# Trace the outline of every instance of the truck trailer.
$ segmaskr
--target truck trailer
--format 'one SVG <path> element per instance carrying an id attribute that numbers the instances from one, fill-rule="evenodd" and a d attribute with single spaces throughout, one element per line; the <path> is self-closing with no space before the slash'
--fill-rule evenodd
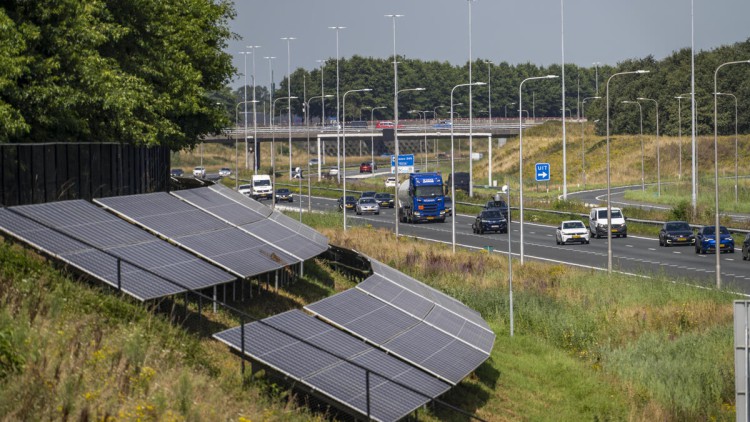
<path id="1" fill-rule="evenodd" d="M 427 221 L 437 221 L 444 222 L 446 217 L 445 206 L 445 198 L 443 192 L 443 183 L 442 176 L 437 173 L 411 173 L 408 179 L 401 183 L 398 192 L 398 199 L 399 205 L 398 210 L 399 220 L 408 223 L 413 223 Z"/>

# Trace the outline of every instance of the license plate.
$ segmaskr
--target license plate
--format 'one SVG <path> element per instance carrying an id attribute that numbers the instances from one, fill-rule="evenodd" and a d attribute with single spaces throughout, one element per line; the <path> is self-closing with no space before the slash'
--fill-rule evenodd
<path id="1" fill-rule="evenodd" d="M 614 233 L 618 232 L 618 229 L 612 229 L 611 232 Z"/>
<path id="2" fill-rule="evenodd" d="M 429 216 L 428 215 L 427 220 L 431 220 L 435 218 L 433 216 Z"/>
<path id="3" fill-rule="evenodd" d="M 727 246 L 725 244 L 721 244 L 720 246 L 721 248 L 725 248 Z"/>
<path id="4" fill-rule="evenodd" d="M 680 237 L 676 240 L 680 241 L 684 241 L 687 239 L 684 237 Z"/>
<path id="5" fill-rule="evenodd" d="M 573 235 L 572 238 L 577 239 L 581 238 L 581 236 L 579 235 Z"/>
<path id="6" fill-rule="evenodd" d="M 499 228 L 499 225 L 492 225 L 491 228 Z"/>

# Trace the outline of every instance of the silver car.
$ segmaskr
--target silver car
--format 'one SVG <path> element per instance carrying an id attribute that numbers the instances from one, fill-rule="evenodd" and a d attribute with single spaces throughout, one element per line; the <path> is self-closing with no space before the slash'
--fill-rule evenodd
<path id="1" fill-rule="evenodd" d="M 377 200 L 373 197 L 365 197 L 359 199 L 356 204 L 355 209 L 357 215 L 361 215 L 364 213 L 371 213 L 379 216 L 380 208 Z"/>

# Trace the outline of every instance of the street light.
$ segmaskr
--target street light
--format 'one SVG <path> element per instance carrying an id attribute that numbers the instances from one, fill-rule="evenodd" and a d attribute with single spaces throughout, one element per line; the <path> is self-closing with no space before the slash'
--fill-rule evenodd
<path id="1" fill-rule="evenodd" d="M 523 108 L 522 103 L 522 88 L 524 83 L 531 80 L 546 79 L 551 79 L 558 78 L 558 75 L 548 75 L 544 76 L 526 78 L 519 85 L 519 147 L 519 211 L 520 245 L 520 261 L 522 266 L 524 262 L 524 251 L 523 210 L 523 127 L 522 122 L 523 116 L 522 112 Z"/>
<path id="2" fill-rule="evenodd" d="M 455 174 L 454 131 L 454 125 L 451 119 L 451 194 L 452 201 L 455 201 Z M 471 86 L 480 86 L 486 84 L 483 82 L 473 82 L 475 83 L 460 84 L 453 87 L 450 96 L 450 113 L 452 118 L 453 112 L 454 105 L 453 100 L 453 94 L 456 89 L 460 87 Z M 456 238 L 455 225 L 456 215 L 455 202 L 454 203 L 454 208 L 452 211 L 451 223 L 452 241 L 452 251 L 455 255 L 456 245 Z"/>
<path id="3" fill-rule="evenodd" d="M 714 76 L 714 148 L 715 170 L 715 244 L 716 266 L 716 285 L 717 289 L 721 289 L 720 256 L 720 231 L 719 208 L 719 193 L 718 170 L 718 135 L 717 112 L 717 100 L 719 93 L 717 87 L 717 83 L 718 73 L 721 68 L 725 66 L 735 64 L 750 63 L 750 60 L 744 60 L 742 61 L 735 61 L 723 63 L 716 68 Z"/>
<path id="4" fill-rule="evenodd" d="M 738 202 L 738 101 L 737 97 L 733 94 L 729 93 L 717 93 L 716 95 L 730 96 L 734 98 L 735 106 L 735 183 L 734 187 L 735 197 L 735 206 Z"/>
<path id="5" fill-rule="evenodd" d="M 651 73 L 647 70 L 638 70 L 636 71 L 632 71 L 616 73 L 609 77 L 606 84 L 606 152 L 607 174 L 607 234 L 608 252 L 607 269 L 609 275 L 612 271 L 612 255 L 611 232 L 611 181 L 610 158 L 610 142 L 609 119 L 609 82 L 616 76 L 630 74 L 642 74 Z"/>
<path id="6" fill-rule="evenodd" d="M 339 106 L 340 102 L 339 97 L 339 81 L 340 83 L 339 74 L 339 31 L 342 29 L 346 29 L 346 27 L 340 26 L 332 26 L 327 29 L 333 29 L 336 33 L 336 117 L 337 139 L 337 169 L 339 170 L 337 173 L 337 182 L 340 183 L 341 182 L 340 149 L 340 112 Z"/>
<path id="7" fill-rule="evenodd" d="M 399 207 L 398 190 L 399 182 L 398 184 L 399 166 L 399 153 L 398 126 L 398 95 L 403 92 L 416 91 L 425 91 L 424 87 L 420 87 L 416 88 L 412 88 L 395 91 L 394 102 L 394 151 L 395 155 L 394 164 L 395 174 L 397 181 L 396 185 L 394 189 L 395 193 L 395 207 L 396 211 L 395 216 L 395 232 L 397 239 L 399 234 Z M 394 20 L 394 26 L 395 24 L 395 18 Z"/>
<path id="8" fill-rule="evenodd" d="M 291 141 L 292 137 L 291 132 L 291 116 L 292 112 L 291 105 L 291 77 L 290 52 L 290 45 L 292 40 L 296 40 L 296 37 L 282 37 L 281 40 L 287 41 L 287 54 L 288 58 L 287 71 L 288 102 L 288 133 L 289 175 L 290 181 L 293 177 L 292 156 L 292 145 Z"/>
<path id="9" fill-rule="evenodd" d="M 643 120 L 642 105 L 637 101 L 630 101 L 626 100 L 621 103 L 628 104 L 634 104 L 638 105 L 639 110 L 640 122 L 640 130 L 641 152 L 641 160 L 642 174 L 641 178 L 642 182 L 642 191 L 646 192 L 645 191 L 645 179 L 644 152 L 643 129 Z"/>
<path id="10" fill-rule="evenodd" d="M 507 229 L 508 239 L 508 267 L 509 289 L 509 301 L 510 323 L 510 336 L 512 337 L 514 333 L 513 303 L 512 271 L 511 237 L 510 223 L 511 219 L 511 214 L 510 187 L 507 185 L 502 185 L 502 192 L 506 194 L 507 198 L 507 203 L 508 217 L 506 222 L 508 230 Z"/>
<path id="11" fill-rule="evenodd" d="M 257 172 L 259 168 L 257 157 L 258 152 L 257 129 L 257 120 L 256 103 L 259 101 L 256 101 L 256 92 L 255 59 L 255 49 L 262 47 L 257 45 L 245 46 L 253 51 L 252 58 L 252 71 L 253 93 L 253 129 L 254 133 L 253 166 L 254 172 Z M 248 150 L 247 145 L 245 146 L 246 158 L 246 168 L 249 167 L 247 154 Z"/>
<path id="12" fill-rule="evenodd" d="M 581 112 L 582 122 L 581 120 L 582 136 L 582 141 L 581 146 L 582 144 L 582 182 L 585 189 L 586 183 L 585 160 L 585 123 L 584 125 L 585 117 L 585 104 L 587 100 L 592 99 L 590 100 L 597 99 L 601 99 L 601 96 L 594 96 L 592 97 L 588 97 L 584 98 L 582 102 Z"/>
<path id="13" fill-rule="evenodd" d="M 564 0 L 560 0 L 561 12 L 561 79 L 561 96 L 562 100 L 561 107 L 563 111 L 562 116 L 562 164 L 563 168 L 562 171 L 563 187 L 562 196 L 563 200 L 567 200 L 567 176 L 566 139 L 566 121 L 565 117 L 566 101 L 565 76 L 565 66 L 564 43 Z M 571 120 L 572 118 L 572 111 L 571 113 Z"/>
<path id="14" fill-rule="evenodd" d="M 642 101 L 652 101 L 655 103 L 656 119 L 656 135 L 657 157 L 657 197 L 661 195 L 660 170 L 660 153 L 659 130 L 659 109 L 657 100 L 642 97 L 638 97 L 637 100 Z"/>
<path id="15" fill-rule="evenodd" d="M 315 61 L 321 64 L 320 70 L 321 72 L 321 95 L 325 96 L 321 100 L 321 129 L 324 129 L 325 125 L 325 98 L 329 96 L 324 95 L 324 81 L 323 74 L 324 70 L 325 60 L 317 60 Z M 321 172 L 322 160 L 321 145 L 320 137 L 318 137 L 317 147 L 318 161 L 318 181 L 321 182 Z"/>
<path id="16" fill-rule="evenodd" d="M 504 109 L 504 113 L 506 119 L 507 117 L 507 106 L 509 105 L 513 105 L 517 104 L 514 102 L 509 103 L 505 104 Z"/>
<path id="17" fill-rule="evenodd" d="M 347 230 L 346 219 L 346 176 L 344 173 L 343 182 L 343 196 L 342 203 L 343 207 L 342 211 L 343 215 L 343 228 L 345 232 Z M 342 121 L 343 141 L 342 147 L 343 151 L 343 169 L 345 172 L 346 166 L 346 133 L 345 135 L 346 127 L 346 121 L 345 117 Z M 342 108 L 346 110 L 345 106 L 346 96 L 351 93 L 358 92 L 368 92 L 373 90 L 365 87 L 364 89 L 359 89 L 346 91 L 343 96 L 343 101 Z"/>
<path id="18" fill-rule="evenodd" d="M 592 63 L 595 67 L 595 81 L 596 93 L 597 97 L 599 95 L 598 86 L 598 66 L 602 64 L 599 62 L 594 62 Z"/>
<path id="19" fill-rule="evenodd" d="M 246 170 L 248 167 L 248 157 L 247 153 L 248 149 L 247 140 L 247 59 L 247 55 L 253 53 L 246 51 L 242 51 L 238 53 L 243 55 L 244 67 L 243 75 L 244 79 L 244 84 L 243 88 L 244 92 L 244 101 L 241 103 L 245 105 L 244 110 L 243 118 L 244 122 L 244 130 L 245 154 L 245 160 Z M 238 177 L 237 173 L 235 176 Z"/>
<path id="20" fill-rule="evenodd" d="M 371 135 L 371 165 L 375 166 L 374 165 L 374 127 L 373 125 L 373 129 L 370 129 Z M 371 117 L 370 122 L 372 123 L 374 120 L 374 111 L 377 109 L 385 109 L 388 107 L 382 106 L 378 106 L 376 107 L 372 107 L 370 111 L 371 111 Z"/>
<path id="21" fill-rule="evenodd" d="M 473 161 L 472 157 L 473 153 L 473 100 L 472 85 L 469 85 L 468 101 L 469 105 L 469 197 L 473 197 Z M 469 84 L 473 83 L 472 68 L 472 3 L 477 0 L 468 0 L 468 7 L 469 51 L 468 63 L 469 79 Z"/>
<path id="22" fill-rule="evenodd" d="M 275 209 L 275 146 L 275 131 L 273 126 L 273 122 L 275 113 L 275 105 L 277 101 L 282 100 L 288 100 L 289 102 L 293 99 L 297 99 L 296 95 L 295 97 L 281 97 L 276 99 L 272 102 L 271 113 L 271 121 L 272 143 L 271 155 L 272 173 L 272 209 Z M 287 111 L 291 113 L 291 110 Z"/>

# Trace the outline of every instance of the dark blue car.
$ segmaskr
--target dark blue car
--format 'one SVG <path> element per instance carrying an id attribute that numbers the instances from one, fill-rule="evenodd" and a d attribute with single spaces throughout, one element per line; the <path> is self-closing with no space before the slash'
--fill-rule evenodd
<path id="1" fill-rule="evenodd" d="M 473 232 L 476 234 L 482 234 L 486 232 L 491 231 L 502 233 L 507 233 L 508 228 L 506 220 L 499 209 L 494 209 L 490 210 L 482 210 L 472 225 Z"/>
<path id="2" fill-rule="evenodd" d="M 716 245 L 715 226 L 705 226 L 696 233 L 695 253 L 704 254 L 708 252 L 716 252 Z M 734 240 L 726 227 L 720 225 L 720 238 L 719 251 L 733 253 L 735 248 Z"/>

